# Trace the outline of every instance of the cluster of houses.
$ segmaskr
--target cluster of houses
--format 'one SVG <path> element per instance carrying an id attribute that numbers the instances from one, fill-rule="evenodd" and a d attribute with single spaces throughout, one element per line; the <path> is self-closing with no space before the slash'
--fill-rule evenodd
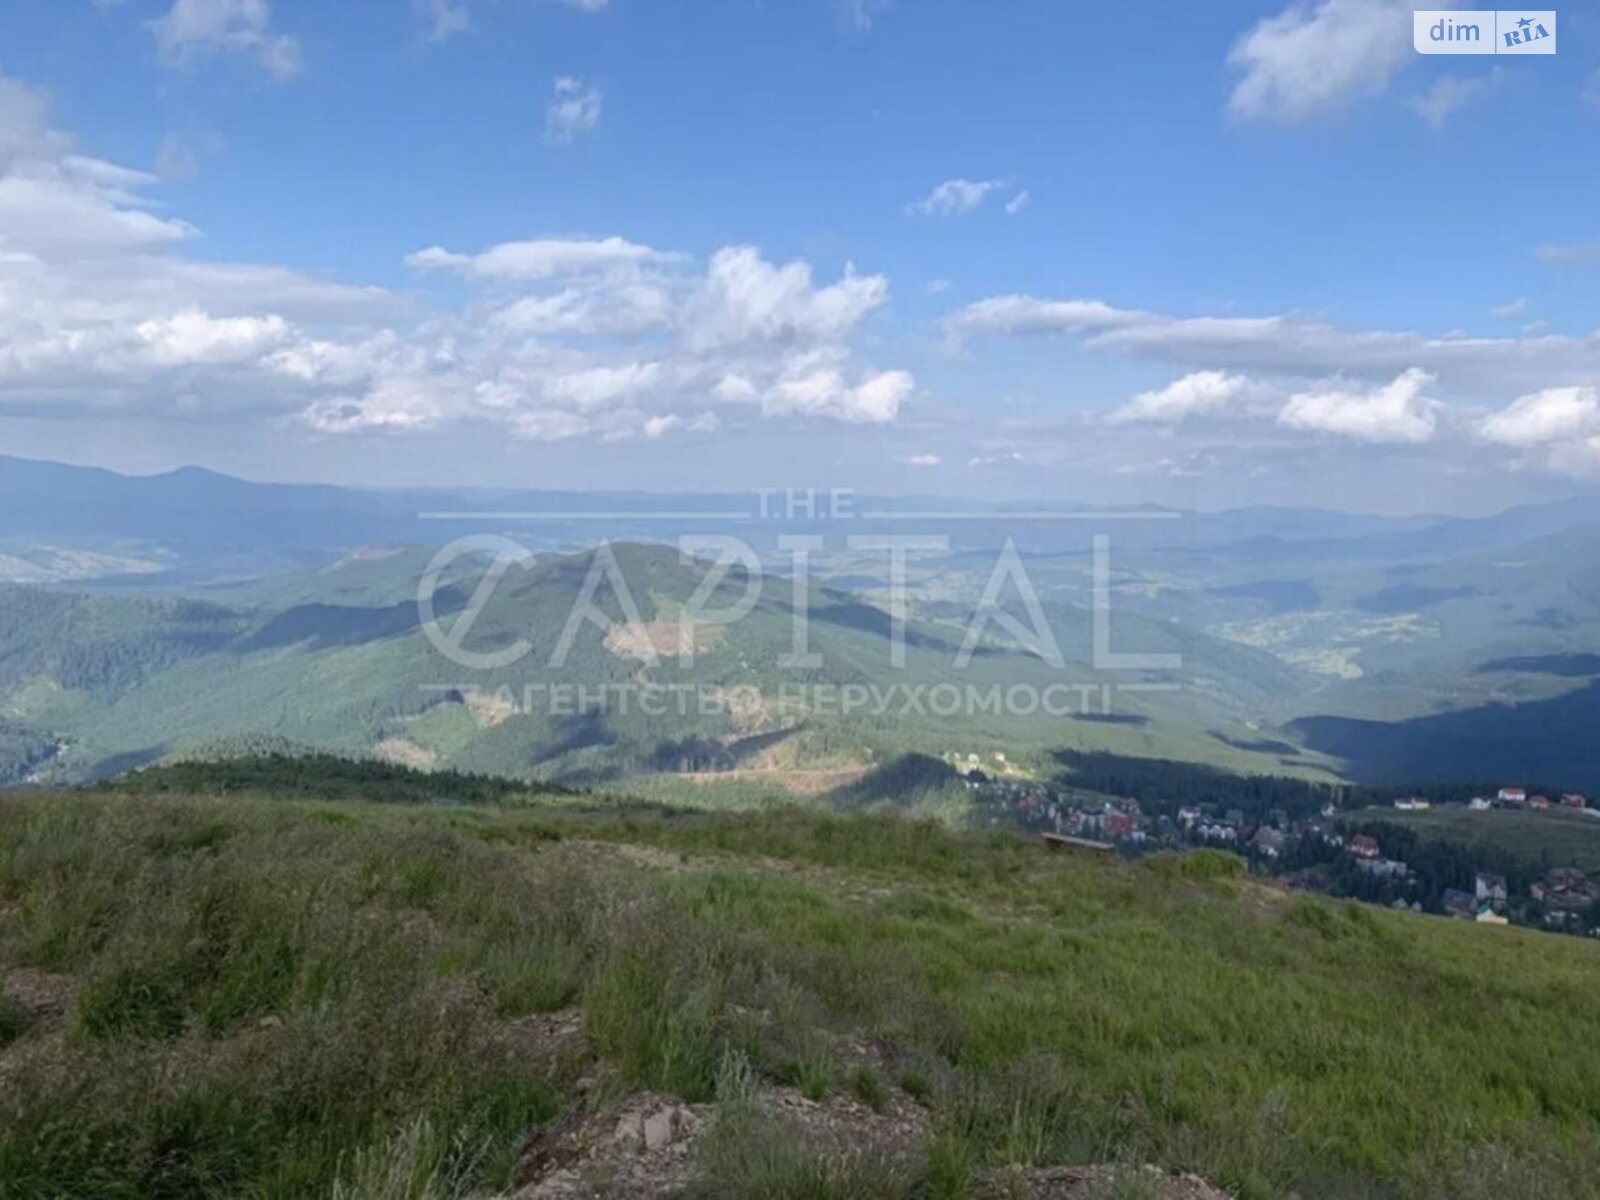
<path id="1" fill-rule="evenodd" d="M 1527 808 L 1533 810 L 1546 810 L 1557 807 L 1600 818 L 1600 808 L 1591 808 L 1588 799 L 1580 793 L 1566 793 L 1553 800 L 1549 797 L 1537 794 L 1530 795 L 1524 787 L 1502 787 L 1493 800 L 1485 797 L 1475 797 L 1469 801 L 1468 808 L 1474 811 L 1486 811 L 1493 807 L 1516 808 Z"/>
<path id="2" fill-rule="evenodd" d="M 1582 871 L 1572 868 L 1554 868 L 1547 872 L 1544 879 L 1530 887 L 1530 898 L 1541 907 L 1543 924 L 1549 928 L 1567 931 L 1584 932 L 1583 926 L 1600 903 L 1600 883 L 1589 879 Z"/>
<path id="3" fill-rule="evenodd" d="M 1320 861 L 1342 860 L 1375 882 L 1367 897 L 1405 895 L 1390 901 L 1394 907 L 1423 911 L 1415 889 L 1420 881 L 1408 863 L 1387 854 L 1376 836 L 1341 829 L 1336 808 L 1329 803 L 1314 817 L 1294 820 L 1275 809 L 1256 822 L 1241 809 L 1214 804 L 1181 806 L 1173 815 L 1147 813 L 1136 799 L 1108 799 L 1079 804 L 1047 784 L 1015 775 L 1007 777 L 1003 758 L 985 770 L 956 758 L 968 788 L 980 793 L 992 811 L 991 819 L 1044 833 L 1053 840 L 1109 851 L 1119 846 L 1130 853 L 1157 846 L 1210 846 L 1242 853 L 1268 872 L 1293 850 L 1316 844 Z M 1556 868 L 1528 889 L 1527 898 L 1511 897 L 1504 876 L 1477 873 L 1472 891 L 1451 888 L 1437 898 L 1446 916 L 1488 924 L 1509 924 L 1511 917 L 1555 930 L 1584 933 L 1600 914 L 1600 885 L 1573 868 Z M 1562 809 L 1600 818 L 1600 810 L 1579 793 L 1567 793 L 1553 799 L 1510 786 L 1455 806 L 1479 813 L 1497 808 Z M 1434 806 L 1428 798 L 1412 795 L 1393 800 L 1393 807 L 1400 812 L 1427 811 Z"/>
<path id="4" fill-rule="evenodd" d="M 1446 915 L 1456 919 L 1471 920 L 1484 924 L 1507 925 L 1509 921 L 1506 915 L 1509 893 L 1504 877 L 1486 873 L 1478 873 L 1475 878 L 1474 890 L 1470 892 L 1457 889 L 1446 889 L 1443 895 L 1443 906 Z"/>

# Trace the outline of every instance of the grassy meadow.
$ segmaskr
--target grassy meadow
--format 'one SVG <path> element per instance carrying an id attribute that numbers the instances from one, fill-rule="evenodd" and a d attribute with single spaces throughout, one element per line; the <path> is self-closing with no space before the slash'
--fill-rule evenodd
<path id="1" fill-rule="evenodd" d="M 1129 1162 L 1195 1172 L 1242 1197 L 1507 1198 L 1600 1196 L 1600 1043 L 1599 947 L 1571 939 L 1465 925 L 1275 892 L 1241 877 L 1234 859 L 1204 852 L 1134 865 L 1055 855 L 1019 838 L 970 836 L 887 816 L 845 817 L 795 811 L 690 815 L 643 808 L 451 809 L 282 800 L 63 794 L 0 799 L 0 1197 L 302 1197 L 420 1200 L 509 1192 L 527 1135 L 600 1096 L 666 1092 L 691 1102 L 729 1101 L 730 1078 L 794 1083 L 811 1096 L 906 1094 L 927 1108 L 930 1131 L 911 1171 L 871 1181 L 817 1164 L 803 1145 L 756 1154 L 721 1149 L 703 1164 L 704 1195 L 961 1197 L 988 1166 Z M 551 1052 L 544 1013 L 582 1024 L 582 1053 Z"/>
<path id="2" fill-rule="evenodd" d="M 1403 811 L 1390 808 L 1366 808 L 1350 814 L 1354 822 L 1366 820 L 1387 822 L 1415 829 L 1423 839 L 1453 842 L 1465 846 L 1490 846 L 1514 853 L 1534 863 L 1548 859 L 1552 865 L 1573 866 L 1586 872 L 1600 872 L 1600 819 L 1556 808 L 1542 811 L 1501 809 L 1477 812 L 1458 807 L 1440 807 L 1419 811 Z"/>

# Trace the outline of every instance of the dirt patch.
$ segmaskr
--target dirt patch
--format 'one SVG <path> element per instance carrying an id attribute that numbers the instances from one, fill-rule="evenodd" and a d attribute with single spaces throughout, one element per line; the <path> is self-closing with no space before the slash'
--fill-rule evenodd
<path id="1" fill-rule="evenodd" d="M 6 971 L 0 979 L 0 993 L 19 1005 L 37 1020 L 47 1020 L 61 1016 L 69 1007 L 76 988 L 75 982 L 71 977 L 24 968 Z"/>
<path id="2" fill-rule="evenodd" d="M 530 1139 L 517 1168 L 517 1190 L 501 1200 L 636 1200 L 673 1195 L 707 1175 L 707 1155 L 718 1137 L 794 1136 L 822 1157 L 844 1161 L 863 1158 L 902 1163 L 912 1174 L 925 1152 L 932 1125 L 926 1110 L 896 1092 L 875 1110 L 842 1094 L 814 1102 L 793 1089 L 765 1087 L 736 1107 L 682 1103 L 667 1095 L 645 1093 L 568 1114 Z M 1133 1195 L 1161 1200 L 1231 1200 L 1230 1196 L 1194 1176 L 1173 1176 L 1152 1167 L 1094 1166 L 984 1170 L 973 1179 L 974 1200 L 1110 1200 L 1114 1196 Z"/>
<path id="3" fill-rule="evenodd" d="M 375 748 L 375 752 L 380 758 L 395 764 L 420 770 L 431 770 L 437 761 L 437 755 L 426 748 L 405 739 L 392 737 L 381 741 Z"/>
<path id="4" fill-rule="evenodd" d="M 493 692 L 480 689 L 468 689 L 461 692 L 462 703 L 481 727 L 490 728 L 503 724 L 516 715 L 516 704 L 508 692 Z"/>
<path id="5" fill-rule="evenodd" d="M 644 661 L 678 657 L 708 650 L 720 640 L 723 630 L 718 626 L 657 620 L 640 624 L 615 625 L 606 635 L 603 644 L 613 656 Z"/>
<path id="6" fill-rule="evenodd" d="M 687 1185 L 702 1168 L 699 1156 L 706 1138 L 716 1136 L 728 1110 L 714 1104 L 683 1104 L 668 1096 L 645 1093 L 583 1113 L 569 1114 L 531 1139 L 518 1166 L 519 1189 L 512 1194 L 514 1200 L 577 1200 L 601 1196 L 623 1200 L 670 1195 Z M 920 1153 L 928 1132 L 927 1112 L 901 1096 L 878 1112 L 841 1095 L 817 1103 L 788 1088 L 768 1088 L 758 1092 L 741 1112 L 743 1119 L 758 1118 L 799 1136 L 822 1153 L 844 1156 L 871 1153 L 910 1158 Z"/>
<path id="7" fill-rule="evenodd" d="M 626 1198 L 661 1196 L 683 1186 L 692 1175 L 694 1148 L 711 1116 L 714 1105 L 682 1105 L 669 1097 L 647 1093 L 631 1097 L 619 1105 L 569 1114 L 532 1137 L 516 1169 L 520 1189 L 511 1194 L 517 1200 L 571 1200 L 599 1196 Z"/>
<path id="8" fill-rule="evenodd" d="M 983 1172 L 974 1183 L 973 1200 L 1107 1200 L 1121 1196 L 1149 1197 L 1153 1200 L 1232 1200 L 1229 1194 L 1216 1189 L 1198 1177 L 1169 1175 L 1153 1167 L 1121 1167 L 1110 1164 L 1079 1167 L 1017 1169 Z"/>

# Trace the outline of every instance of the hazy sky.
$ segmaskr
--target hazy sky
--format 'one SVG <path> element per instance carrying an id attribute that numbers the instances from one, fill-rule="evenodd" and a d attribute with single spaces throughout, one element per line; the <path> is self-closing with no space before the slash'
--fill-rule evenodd
<path id="1" fill-rule="evenodd" d="M 893 491 L 1197 504 L 1304 503 L 1398 511 L 1483 509 L 1590 485 L 1600 464 L 1600 9 L 1561 8 L 1555 57 L 1420 57 L 1411 48 L 1411 7 L 1386 0 L 1092 5 L 1045 0 L 11 0 L 0 9 L 0 451 L 150 471 L 192 461 L 258 478 L 661 488 L 822 485 Z"/>

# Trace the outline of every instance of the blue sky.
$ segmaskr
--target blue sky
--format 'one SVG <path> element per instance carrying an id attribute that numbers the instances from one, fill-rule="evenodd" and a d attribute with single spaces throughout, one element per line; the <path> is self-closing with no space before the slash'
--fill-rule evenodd
<path id="1" fill-rule="evenodd" d="M 0 10 L 0 450 L 150 471 L 193 461 L 265 479 L 661 487 L 856 486 L 888 490 L 1208 504 L 1307 502 L 1385 510 L 1478 509 L 1585 487 L 1600 469 L 1600 13 L 1561 9 L 1555 57 L 1424 58 L 1411 50 L 1410 9 L 1385 0 L 1129 5 L 935 0 L 188 0 L 36 0 Z"/>

